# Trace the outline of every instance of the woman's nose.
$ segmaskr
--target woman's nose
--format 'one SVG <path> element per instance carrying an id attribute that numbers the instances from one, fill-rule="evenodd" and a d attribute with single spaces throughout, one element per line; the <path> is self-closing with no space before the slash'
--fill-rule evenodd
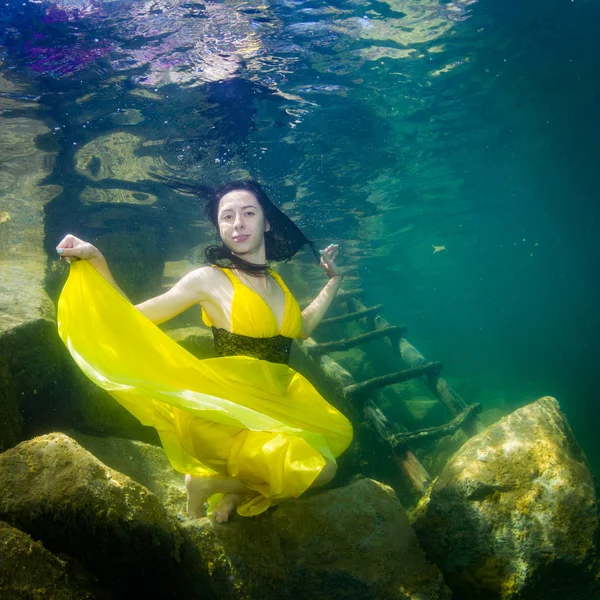
<path id="1" fill-rule="evenodd" d="M 240 229 L 244 227 L 243 220 L 241 215 L 236 215 L 234 222 L 234 228 L 236 229 Z"/>

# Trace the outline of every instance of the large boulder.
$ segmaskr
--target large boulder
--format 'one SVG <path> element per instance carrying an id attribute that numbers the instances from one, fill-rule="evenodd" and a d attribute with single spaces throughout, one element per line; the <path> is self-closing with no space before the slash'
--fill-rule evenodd
<path id="1" fill-rule="evenodd" d="M 404 510 L 392 489 L 371 479 L 361 479 L 347 486 L 295 501 L 281 504 L 273 516 L 273 525 L 281 541 L 281 547 L 288 565 L 294 597 L 313 599 L 354 598 L 396 600 L 418 598 L 422 600 L 444 599 L 451 597 L 439 570 L 426 559 Z"/>
<path id="2" fill-rule="evenodd" d="M 391 488 L 369 479 L 362 479 L 344 487 L 285 502 L 269 512 L 251 520 L 235 516 L 225 525 L 217 525 L 208 518 L 188 521 L 182 527 L 194 547 L 188 556 L 203 567 L 212 592 L 221 600 L 279 600 L 283 598 L 302 598 L 336 600 L 406 600 L 410 599 L 429 600 L 447 599 L 451 596 L 439 570 L 426 559 L 403 509 Z"/>
<path id="3" fill-rule="evenodd" d="M 233 600 L 294 597 L 319 597 L 317 591 L 322 585 L 330 599 L 351 597 L 359 587 L 367 598 L 404 598 L 418 592 L 420 598 L 446 598 L 447 593 L 438 570 L 426 561 L 401 505 L 390 488 L 368 479 L 357 481 L 348 486 L 279 505 L 275 510 L 252 519 L 234 516 L 227 525 L 219 525 L 208 519 L 184 520 L 185 488 L 182 475 L 173 470 L 161 448 L 135 441 L 116 438 L 101 438 L 72 433 L 76 440 L 105 464 L 125 474 L 146 487 L 182 521 L 182 530 L 187 540 L 185 562 L 202 571 L 212 593 L 218 598 Z"/>
<path id="4" fill-rule="evenodd" d="M 190 520 L 183 523 L 183 530 L 189 543 L 185 557 L 187 562 L 203 569 L 212 594 L 220 600 L 281 600 L 286 598 L 301 597 L 291 595 L 292 588 L 290 574 L 277 532 L 273 527 L 271 514 L 267 513 L 255 518 L 233 517 L 228 524 L 216 524 L 212 519 L 206 518 Z M 343 597 L 334 593 L 329 596 L 330 600 Z"/>
<path id="5" fill-rule="evenodd" d="M 157 497 L 163 505 L 180 519 L 185 519 L 186 495 L 184 476 L 173 469 L 162 447 L 134 440 L 115 437 L 101 437 L 86 435 L 76 432 L 69 434 L 82 446 L 109 467 L 129 477 L 145 487 Z"/>
<path id="6" fill-rule="evenodd" d="M 181 553 L 184 540 L 175 517 L 166 510 L 156 496 L 124 475 L 109 468 L 67 436 L 58 433 L 46 435 L 24 442 L 0 455 L 0 518 L 42 542 L 50 552 L 66 554 L 73 557 L 98 578 L 100 585 L 118 597 L 192 597 L 194 573 L 182 568 Z M 202 589 L 202 581 L 196 577 L 196 586 Z"/>
<path id="7" fill-rule="evenodd" d="M 154 444 L 160 444 L 156 430 L 152 427 L 144 425 L 108 393 L 90 381 L 64 348 L 63 385 L 61 391 L 60 401 L 53 406 L 53 414 L 42 417 L 36 417 L 35 421 L 39 423 L 34 431 L 36 434 L 50 431 L 74 429 L 95 436 L 112 436 L 123 438 L 135 439 Z"/>
<path id="8" fill-rule="evenodd" d="M 21 600 L 25 598 L 37 600 L 52 598 L 58 600 L 108 600 L 111 596 L 100 589 L 95 578 L 66 556 L 57 556 L 46 550 L 40 542 L 34 540 L 27 534 L 0 521 L 0 596 L 5 600 Z"/>
<path id="9" fill-rule="evenodd" d="M 96 576 L 99 588 L 117 599 L 135 596 L 248 600 L 265 600 L 300 597 L 337 599 L 433 600 L 450 598 L 439 570 L 426 560 L 403 509 L 391 489 L 370 479 L 358 480 L 351 485 L 285 503 L 252 520 L 234 516 L 227 525 L 218 525 L 209 518 L 186 520 L 181 513 L 185 497 L 181 476 L 172 471 L 161 448 L 128 440 L 102 439 L 73 434 L 105 461 L 126 472 L 156 493 L 108 467 L 68 436 L 56 433 L 35 438 L 0 454 L 0 518 L 40 542 L 35 551 L 49 565 L 37 580 L 34 576 L 31 591 L 48 582 L 48 586 L 65 583 L 64 598 L 70 598 L 68 590 L 80 583 L 84 599 Z M 10 564 L 19 565 L 22 558 L 15 544 L 5 551 L 10 555 Z M 94 574 L 86 579 L 84 569 Z M 73 579 L 81 571 L 83 579 Z"/>
<path id="10" fill-rule="evenodd" d="M 598 533 L 598 514 L 593 480 L 583 455 L 556 400 L 545 397 L 514 412 L 468 441 L 447 464 L 413 514 L 413 526 L 427 555 L 442 569 L 448 584 L 459 598 L 517 600 L 583 599 L 591 597 L 597 570 L 595 540 Z"/>

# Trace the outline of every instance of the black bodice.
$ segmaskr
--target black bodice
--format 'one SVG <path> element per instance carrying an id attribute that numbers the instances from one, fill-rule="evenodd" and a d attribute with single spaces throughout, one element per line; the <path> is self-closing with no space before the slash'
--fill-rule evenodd
<path id="1" fill-rule="evenodd" d="M 289 364 L 289 358 L 291 349 L 292 339 L 281 335 L 265 338 L 259 338 L 233 333 L 221 328 L 212 327 L 214 338 L 214 345 L 217 356 L 221 357 L 242 355 L 260 359 L 275 363 Z"/>

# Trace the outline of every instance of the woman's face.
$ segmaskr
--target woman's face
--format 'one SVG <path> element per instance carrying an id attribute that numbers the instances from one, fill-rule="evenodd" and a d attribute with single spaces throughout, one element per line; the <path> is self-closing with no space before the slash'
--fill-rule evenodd
<path id="1" fill-rule="evenodd" d="M 252 254 L 264 247 L 264 233 L 269 230 L 269 224 L 265 219 L 263 209 L 254 195 L 246 190 L 233 190 L 222 197 L 219 202 L 217 219 L 221 238 L 226 246 L 236 255 L 245 255 Z"/>

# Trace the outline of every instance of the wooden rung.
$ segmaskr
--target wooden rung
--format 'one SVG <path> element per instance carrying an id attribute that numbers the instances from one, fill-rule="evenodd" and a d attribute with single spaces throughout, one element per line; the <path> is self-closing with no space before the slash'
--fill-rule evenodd
<path id="1" fill-rule="evenodd" d="M 355 384 L 344 387 L 345 394 L 350 397 L 355 396 L 360 396 L 386 386 L 402 382 L 433 373 L 439 372 L 443 366 L 441 362 L 430 362 L 413 368 L 377 377 Z"/>
<path id="2" fill-rule="evenodd" d="M 363 289 L 355 289 L 353 290 L 341 291 L 334 297 L 334 301 L 346 301 L 355 298 L 357 298 L 363 295 Z M 310 298 L 306 298 L 298 302 L 302 306 L 307 306 L 313 302 L 315 298 L 311 296 Z"/>
<path id="3" fill-rule="evenodd" d="M 364 408 L 364 414 L 367 421 L 375 430 L 383 442 L 387 443 L 391 447 L 394 460 L 407 477 L 415 489 L 419 494 L 423 494 L 431 481 L 431 477 L 415 455 L 411 451 L 406 445 L 402 445 L 397 438 L 398 433 L 394 429 L 379 407 L 373 401 L 366 401 Z"/>
<path id="4" fill-rule="evenodd" d="M 363 295 L 363 289 L 355 289 L 353 290 L 348 290 L 340 292 L 335 296 L 335 300 L 340 301 L 345 301 L 354 298 L 359 297 Z"/>
<path id="5" fill-rule="evenodd" d="M 441 426 L 429 428 L 413 432 L 399 433 L 394 434 L 392 439 L 389 440 L 392 446 L 398 445 L 402 448 L 411 444 L 416 444 L 433 440 L 452 434 L 461 427 L 465 426 L 470 419 L 480 412 L 481 408 L 479 404 L 475 403 L 467 407 L 456 416 L 453 420 L 446 424 Z"/>
<path id="6" fill-rule="evenodd" d="M 316 344 L 307 348 L 312 355 L 320 355 L 337 351 L 344 351 L 368 342 L 387 337 L 401 337 L 407 328 L 403 326 L 390 326 L 390 327 L 378 329 L 358 336 L 335 341 Z"/>
<path id="7" fill-rule="evenodd" d="M 381 304 L 368 308 L 363 309 L 358 311 L 335 317 L 328 318 L 321 321 L 319 325 L 325 325 L 338 324 L 360 319 L 361 318 L 376 314 L 380 311 L 383 306 L 384 305 Z"/>

